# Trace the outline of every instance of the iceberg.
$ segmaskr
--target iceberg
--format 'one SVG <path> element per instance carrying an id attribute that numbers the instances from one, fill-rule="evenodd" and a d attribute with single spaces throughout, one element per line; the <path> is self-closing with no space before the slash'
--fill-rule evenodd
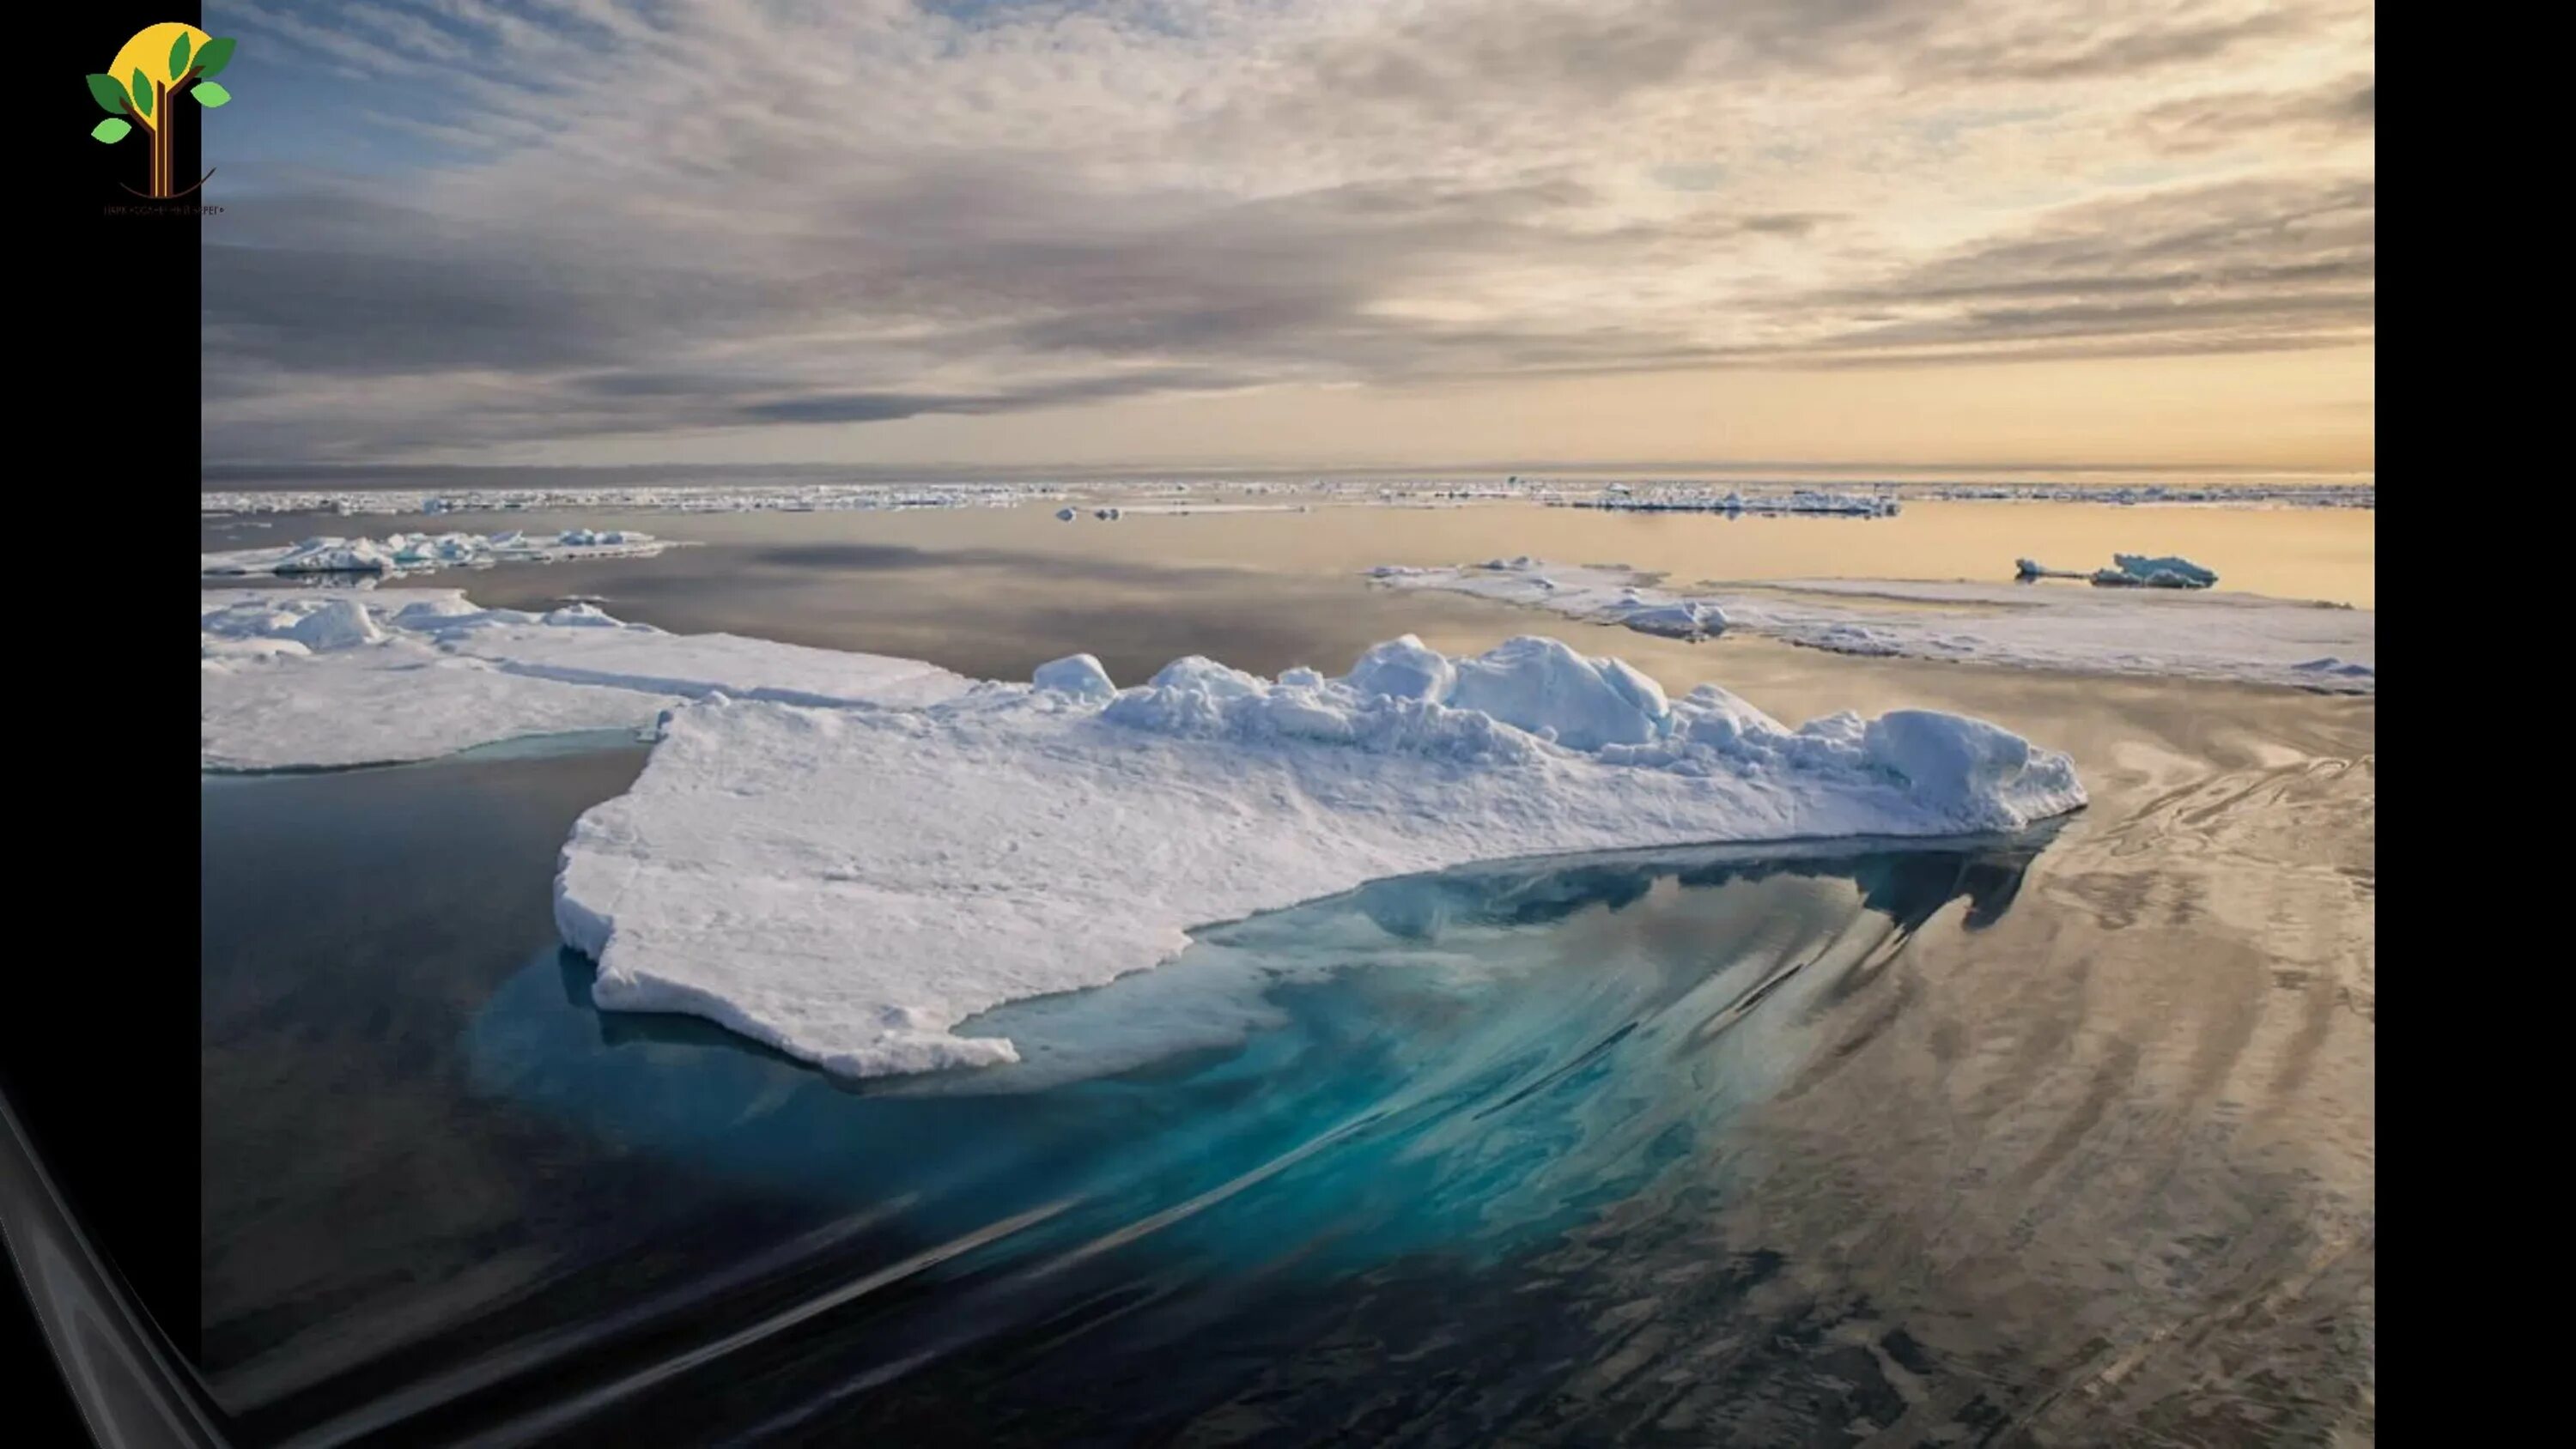
<path id="1" fill-rule="evenodd" d="M 995 1006 L 1091 987 L 1172 959 L 1197 927 L 1333 895 L 1373 880 L 1479 862 L 1583 850 L 1852 836 L 1917 837 L 2009 831 L 2079 808 L 2086 798 L 2069 759 L 1989 723 L 1927 710 L 1832 715 L 1792 729 L 1715 685 L 1675 698 L 1639 670 L 1544 637 L 1519 637 L 1476 657 L 1447 656 L 1409 635 L 1374 646 L 1339 678 L 1302 668 L 1268 680 L 1198 656 L 1174 661 L 1145 684 L 1120 691 L 1084 656 L 1049 663 L 1031 685 L 987 683 L 912 707 L 826 708 L 713 694 L 663 713 L 651 757 L 630 792 L 585 813 L 563 847 L 554 893 L 561 937 L 598 964 L 593 997 L 604 1009 L 695 1014 L 837 1075 L 871 1077 L 1015 1062 L 1011 1040 L 960 1029 Z"/>

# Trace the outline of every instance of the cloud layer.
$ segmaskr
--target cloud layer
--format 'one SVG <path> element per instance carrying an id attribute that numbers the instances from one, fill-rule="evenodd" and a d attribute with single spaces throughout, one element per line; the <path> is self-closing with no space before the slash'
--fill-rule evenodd
<path id="1" fill-rule="evenodd" d="M 207 23 L 275 60 L 261 105 L 366 136 L 335 167 L 226 153 L 240 187 L 204 251 L 209 459 L 474 459 L 528 451 L 574 461 L 593 440 L 806 428 L 812 456 L 864 455 L 869 425 L 909 417 L 1004 418 L 1149 396 L 1307 385 L 1389 386 L 1698 369 L 1848 368 L 2293 350 L 2367 343 L 2373 314 L 2373 27 L 2367 3 L 1840 0 L 870 0 L 684 4 L 663 0 L 448 0 L 310 5 L 210 3 Z"/>

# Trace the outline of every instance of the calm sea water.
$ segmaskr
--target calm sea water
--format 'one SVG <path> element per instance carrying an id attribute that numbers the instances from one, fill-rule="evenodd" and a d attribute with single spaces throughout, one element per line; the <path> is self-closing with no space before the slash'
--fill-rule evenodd
<path id="1" fill-rule="evenodd" d="M 2374 707 L 2368 699 L 1844 658 L 1741 639 L 1689 646 L 1456 600 L 1374 593 L 1347 575 L 1365 563 L 1573 553 L 1712 577 L 1800 577 L 1808 529 L 1858 558 L 1923 510 L 1883 523 L 1621 518 L 1487 509 L 1086 521 L 1011 513 L 593 519 L 715 541 L 649 562 L 436 576 L 495 603 L 599 593 L 623 616 L 920 656 L 1001 676 L 1085 646 L 1129 679 L 1187 651 L 1263 669 L 1343 661 L 1406 628 L 1453 649 L 1540 629 L 1637 660 L 1675 687 L 1714 678 L 1784 717 L 1922 703 L 1981 714 L 2075 754 L 2096 804 L 2053 830 L 2018 839 L 1603 856 L 1400 880 L 1210 932 L 1177 964 L 1091 993 L 1003 1009 L 981 1027 L 1043 1044 L 1179 1013 L 1237 1021 L 1242 1039 L 1095 1079 L 1003 1095 L 960 1077 L 838 1084 L 694 1023 L 592 1011 L 586 963 L 555 949 L 547 899 L 555 850 L 574 816 L 632 778 L 635 749 L 204 784 L 205 1366 L 247 1440 L 676 1443 L 2365 1443 L 2374 1436 Z M 2307 540 L 2269 561 L 2139 534 L 2174 510 L 2104 510 L 2132 543 L 2332 597 L 2348 517 L 2193 513 Z M 1912 576 L 1992 573 L 1924 555 Z M 2046 552 L 2017 533 L 1983 552 Z"/>

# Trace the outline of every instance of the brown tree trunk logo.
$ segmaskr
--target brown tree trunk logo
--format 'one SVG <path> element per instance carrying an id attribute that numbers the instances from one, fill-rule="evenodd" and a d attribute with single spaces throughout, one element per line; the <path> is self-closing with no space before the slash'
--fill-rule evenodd
<path id="1" fill-rule="evenodd" d="M 145 28 L 125 43 L 107 71 L 86 76 L 91 95 L 109 115 L 90 132 L 100 143 L 115 144 L 139 128 L 149 140 L 148 186 L 134 194 L 169 200 L 195 192 L 212 173 L 212 169 L 182 190 L 177 186 L 173 164 L 177 102 L 184 91 L 198 106 L 214 109 L 230 102 L 230 93 L 212 79 L 228 65 L 235 49 L 234 39 L 212 37 L 203 31 L 181 23 L 162 23 Z"/>

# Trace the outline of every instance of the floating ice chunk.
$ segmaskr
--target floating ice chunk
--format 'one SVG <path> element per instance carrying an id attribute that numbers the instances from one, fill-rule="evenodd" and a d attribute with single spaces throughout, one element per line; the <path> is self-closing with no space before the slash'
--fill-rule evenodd
<path id="1" fill-rule="evenodd" d="M 1556 640 L 1525 639 L 1436 669 L 1418 640 L 1389 641 L 1339 680 L 1307 671 L 1273 682 L 1192 657 L 1101 703 L 1051 690 L 994 686 L 921 708 L 817 710 L 738 700 L 673 709 L 650 761 L 631 792 L 586 814 L 564 847 L 556 919 L 567 943 L 597 958 L 602 1007 L 693 1012 L 835 1072 L 872 1076 L 1015 1060 L 1009 1041 L 957 1034 L 968 1017 L 1002 1003 L 1095 985 L 1168 959 L 1187 943 L 1187 928 L 1330 894 L 1373 879 L 1481 859 L 1640 845 L 1863 834 L 1922 835 L 2013 829 L 2083 804 L 2071 763 L 1990 725 L 1924 711 L 1876 722 L 1839 714 L 1791 731 L 1723 690 L 1701 689 L 1678 701 L 1622 662 L 1588 659 Z"/>
<path id="2" fill-rule="evenodd" d="M 1116 693 L 1116 687 L 1102 664 L 1094 655 L 1084 653 L 1064 657 L 1039 666 L 1033 676 L 1033 684 L 1038 689 L 1055 691 L 1083 698 L 1107 699 Z"/>
<path id="3" fill-rule="evenodd" d="M 1727 615 L 1716 605 L 1698 601 L 1647 602 L 1642 599 L 1625 600 L 1627 606 L 1615 612 L 1615 621 L 1635 631 L 1684 639 L 1697 639 L 1721 633 L 1728 625 Z"/>
<path id="4" fill-rule="evenodd" d="M 2161 576 L 2169 575 L 2181 581 L 2179 585 L 2165 586 L 2210 587 L 2219 579 L 2215 572 L 2178 556 L 2149 556 L 2114 553 L 2113 561 L 2120 569 L 2152 584 Z"/>

